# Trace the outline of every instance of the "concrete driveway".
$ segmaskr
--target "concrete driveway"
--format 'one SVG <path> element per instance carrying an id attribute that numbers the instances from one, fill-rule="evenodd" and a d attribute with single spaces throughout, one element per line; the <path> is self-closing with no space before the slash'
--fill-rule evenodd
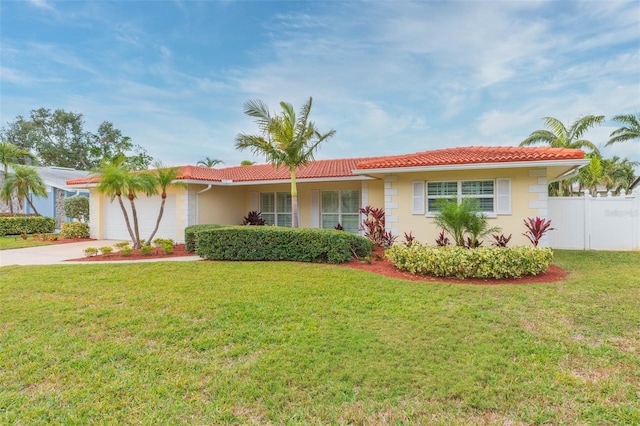
<path id="1" fill-rule="evenodd" d="M 63 262 L 68 259 L 80 258 L 84 256 L 83 250 L 88 247 L 96 247 L 111 246 L 121 240 L 93 240 L 74 243 L 55 244 L 35 247 L 6 250 L 0 250 L 0 267 L 12 265 L 38 265 L 67 264 L 95 264 L 95 261 L 89 262 Z M 162 259 L 161 261 L 169 261 L 200 260 L 199 256 L 190 256 L 188 257 L 179 257 Z M 156 259 L 130 261 L 133 262 L 141 262 L 160 261 Z M 110 262 L 99 262 L 102 263 L 121 263 L 124 261 L 112 261 Z"/>

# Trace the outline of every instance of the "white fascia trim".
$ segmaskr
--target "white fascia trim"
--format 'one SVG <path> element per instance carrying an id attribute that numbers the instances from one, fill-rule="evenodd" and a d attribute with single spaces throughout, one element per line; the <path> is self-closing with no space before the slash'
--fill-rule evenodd
<path id="1" fill-rule="evenodd" d="M 182 180 L 180 181 L 189 184 L 203 184 L 221 186 L 242 186 L 257 185 L 280 184 L 285 184 L 290 183 L 290 179 L 275 179 L 273 180 L 240 181 L 225 180 L 221 181 Z M 347 181 L 360 181 L 375 180 L 376 178 L 365 176 L 350 176 L 348 177 L 315 178 L 301 178 L 296 179 L 296 183 L 336 182 Z"/>
<path id="2" fill-rule="evenodd" d="M 557 160 L 535 161 L 505 162 L 469 164 L 446 165 L 432 166 L 403 167 L 391 168 L 352 170 L 352 174 L 363 175 L 374 173 L 404 173 L 419 172 L 468 170 L 489 169 L 519 168 L 530 167 L 536 168 L 539 167 L 564 166 L 577 166 L 582 167 L 588 164 L 590 160 L 581 159 L 579 160 Z"/>

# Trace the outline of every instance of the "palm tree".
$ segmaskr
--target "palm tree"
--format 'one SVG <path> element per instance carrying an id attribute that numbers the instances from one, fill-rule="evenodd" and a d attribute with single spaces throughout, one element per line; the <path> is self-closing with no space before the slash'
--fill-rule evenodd
<path id="1" fill-rule="evenodd" d="M 110 197 L 112 202 L 116 197 L 122 210 L 126 226 L 133 243 L 133 247 L 137 249 L 141 247 L 137 212 L 135 205 L 135 200 L 139 192 L 143 193 L 148 196 L 153 195 L 157 193 L 156 182 L 156 177 L 148 172 L 133 173 L 125 164 L 126 157 L 121 156 L 112 161 L 104 163 L 102 168 L 95 173 L 100 177 L 97 187 L 98 191 Z M 131 214 L 133 221 L 133 229 L 122 198 L 123 194 L 128 198 L 131 206 Z"/>
<path id="2" fill-rule="evenodd" d="M 635 114 L 630 114 L 613 116 L 612 120 L 613 120 L 626 125 L 616 130 L 610 134 L 610 139 L 605 146 L 608 146 L 614 143 L 632 140 L 636 139 L 640 141 L 640 113 Z"/>
<path id="3" fill-rule="evenodd" d="M 34 168 L 27 166 L 13 166 L 13 172 L 6 175 L 1 197 L 5 198 L 7 194 L 15 193 L 20 199 L 25 198 L 33 210 L 36 215 L 39 215 L 31 199 L 31 194 L 38 196 L 45 197 L 47 194 L 46 187 L 42 179 Z"/>
<path id="4" fill-rule="evenodd" d="M 479 239 L 496 232 L 500 232 L 500 227 L 489 227 L 486 215 L 479 212 L 479 205 L 477 200 L 470 198 L 463 198 L 460 204 L 457 200 L 441 199 L 438 204 L 438 212 L 434 218 L 434 222 L 437 226 L 450 234 L 455 242 L 457 246 L 473 248 L 481 244 Z M 465 243 L 465 237 L 468 233 L 468 244 Z"/>
<path id="5" fill-rule="evenodd" d="M 631 186 L 635 179 L 635 173 L 634 168 L 638 166 L 640 163 L 636 161 L 632 161 L 627 158 L 621 159 L 617 156 L 615 156 L 610 159 L 602 159 L 603 173 L 606 177 L 606 183 L 607 190 L 614 190 L 615 193 L 619 193 L 622 190 L 629 191 Z"/>
<path id="6" fill-rule="evenodd" d="M 35 161 L 36 157 L 28 151 L 21 149 L 15 145 L 5 141 L 1 141 L 0 144 L 0 163 L 3 167 L 3 177 L 6 178 L 9 166 L 14 164 L 25 163 L 27 159 Z M 11 214 L 13 214 L 13 193 L 9 192 L 8 194 L 2 194 L 1 200 L 8 204 Z"/>
<path id="7" fill-rule="evenodd" d="M 596 126 L 604 121 L 604 116 L 587 115 L 574 121 L 568 129 L 562 122 L 552 117 L 544 117 L 543 119 L 546 126 L 549 130 L 537 130 L 533 132 L 524 140 L 518 145 L 523 146 L 528 146 L 541 143 L 554 148 L 559 148 L 582 149 L 587 148 L 600 157 L 600 152 L 594 143 L 585 139 L 581 139 L 585 132 L 592 127 Z M 561 196 L 565 194 L 571 194 L 571 183 L 566 181 L 562 183 L 559 182 L 549 185 L 549 194 Z"/>
<path id="8" fill-rule="evenodd" d="M 214 159 L 207 156 L 202 160 L 198 161 L 195 165 L 200 166 L 211 168 L 215 167 L 218 164 L 224 164 L 224 161 L 218 159 Z"/>
<path id="9" fill-rule="evenodd" d="M 555 148 L 567 148 L 580 149 L 587 148 L 598 155 L 600 155 L 599 150 L 593 142 L 581 138 L 588 129 L 604 122 L 604 116 L 587 115 L 578 119 L 567 129 L 565 125 L 560 121 L 552 117 L 543 117 L 546 127 L 551 130 L 537 130 L 533 132 L 524 140 L 520 144 L 520 146 L 527 146 L 540 143 L 548 145 Z"/>
<path id="10" fill-rule="evenodd" d="M 291 104 L 284 102 L 279 102 L 283 112 L 279 115 L 271 116 L 267 106 L 260 100 L 250 100 L 244 103 L 244 113 L 255 118 L 262 135 L 253 135 L 239 134 L 236 138 L 236 148 L 240 150 L 249 149 L 255 154 L 265 155 L 267 161 L 277 167 L 284 166 L 289 168 L 291 180 L 292 225 L 295 228 L 299 227 L 298 218 L 298 201 L 296 179 L 296 167 L 303 166 L 314 160 L 315 151 L 321 143 L 335 134 L 335 130 L 322 134 L 315 128 L 315 123 L 308 120 L 312 104 L 311 96 L 308 101 L 300 111 L 299 116 L 296 115 Z"/>
<path id="11" fill-rule="evenodd" d="M 150 245 L 159 227 L 163 214 L 167 195 L 166 191 L 169 186 L 187 187 L 187 185 L 183 182 L 175 181 L 180 175 L 180 171 L 178 167 L 167 168 L 163 168 L 161 164 L 157 162 L 156 166 L 156 170 L 152 172 L 155 176 L 157 184 L 161 190 L 161 204 L 155 227 L 150 236 L 146 242 L 147 245 Z"/>
<path id="12" fill-rule="evenodd" d="M 578 175 L 578 179 L 580 190 L 588 189 L 592 195 L 596 194 L 598 185 L 609 183 L 608 178 L 604 173 L 603 168 L 602 159 L 597 156 L 591 156 L 590 163 L 586 166 L 580 169 Z"/>

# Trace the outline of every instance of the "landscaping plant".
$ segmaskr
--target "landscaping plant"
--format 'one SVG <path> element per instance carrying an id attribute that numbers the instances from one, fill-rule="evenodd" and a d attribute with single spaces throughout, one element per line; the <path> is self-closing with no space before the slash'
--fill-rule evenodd
<path id="1" fill-rule="evenodd" d="M 76 239 L 85 238 L 89 238 L 90 232 L 89 225 L 85 223 L 79 222 L 64 222 L 61 227 L 61 234 L 63 238 L 71 238 Z"/>
<path id="2" fill-rule="evenodd" d="M 364 232 L 364 236 L 373 242 L 377 246 L 384 247 L 385 243 L 385 211 L 381 208 L 376 208 L 369 205 L 364 208 L 360 208 L 360 213 L 366 216 L 362 223 L 360 230 Z"/>
<path id="3" fill-rule="evenodd" d="M 494 243 L 492 243 L 492 246 L 503 247 L 507 247 L 507 245 L 512 237 L 511 233 L 507 238 L 504 234 L 496 235 L 498 234 L 493 234 L 492 236 L 494 240 Z"/>
<path id="4" fill-rule="evenodd" d="M 265 220 L 261 217 L 261 212 L 255 211 L 250 211 L 247 216 L 243 218 L 243 225 L 256 226 L 264 226 L 265 224 Z"/>
<path id="5" fill-rule="evenodd" d="M 547 232 L 555 229 L 550 227 L 551 225 L 551 220 L 547 220 L 543 218 L 537 217 L 534 218 L 530 217 L 524 220 L 524 224 L 527 228 L 527 232 L 522 234 L 530 240 L 534 247 L 538 247 L 539 242 L 544 236 Z"/>
<path id="6" fill-rule="evenodd" d="M 112 253 L 113 252 L 113 248 L 110 246 L 104 246 L 105 247 L 101 247 L 99 250 L 102 255 L 108 255 Z"/>
<path id="7" fill-rule="evenodd" d="M 414 235 L 413 237 L 411 230 L 408 234 L 405 231 L 404 234 L 404 243 L 407 247 L 411 247 L 415 239 Z"/>
<path id="8" fill-rule="evenodd" d="M 450 245 L 450 241 L 448 237 L 445 236 L 445 232 L 443 229 L 439 234 L 438 238 L 435 241 L 437 246 L 442 247 Z"/>
<path id="9" fill-rule="evenodd" d="M 89 198 L 84 196 L 73 196 L 64 198 L 63 203 L 63 208 L 65 216 L 69 218 L 77 220 L 84 223 L 88 222 L 90 217 L 89 214 L 90 211 Z"/>
<path id="10" fill-rule="evenodd" d="M 88 247 L 83 250 L 85 256 L 90 257 L 97 255 L 98 251 L 98 249 L 94 247 Z"/>
<path id="11" fill-rule="evenodd" d="M 139 250 L 140 254 L 144 256 L 150 256 L 153 252 L 153 247 L 149 245 L 143 245 Z"/>
<path id="12" fill-rule="evenodd" d="M 500 227 L 489 227 L 487 217 L 479 211 L 478 201 L 471 198 L 464 198 L 460 204 L 456 200 L 441 199 L 438 204 L 438 211 L 434 219 L 435 224 L 451 235 L 456 246 L 471 248 L 475 248 L 482 244 L 479 239 L 492 233 L 500 231 Z"/>

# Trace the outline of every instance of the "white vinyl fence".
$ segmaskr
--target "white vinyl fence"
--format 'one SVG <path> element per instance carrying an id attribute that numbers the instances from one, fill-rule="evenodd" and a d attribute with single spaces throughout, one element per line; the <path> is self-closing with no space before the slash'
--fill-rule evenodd
<path id="1" fill-rule="evenodd" d="M 602 197 L 593 197 L 586 191 L 583 197 L 548 197 L 548 218 L 551 219 L 554 230 L 548 233 L 549 247 L 561 249 L 602 250 L 640 250 L 640 192 L 637 188 L 633 194 L 614 196 L 609 195 Z"/>

